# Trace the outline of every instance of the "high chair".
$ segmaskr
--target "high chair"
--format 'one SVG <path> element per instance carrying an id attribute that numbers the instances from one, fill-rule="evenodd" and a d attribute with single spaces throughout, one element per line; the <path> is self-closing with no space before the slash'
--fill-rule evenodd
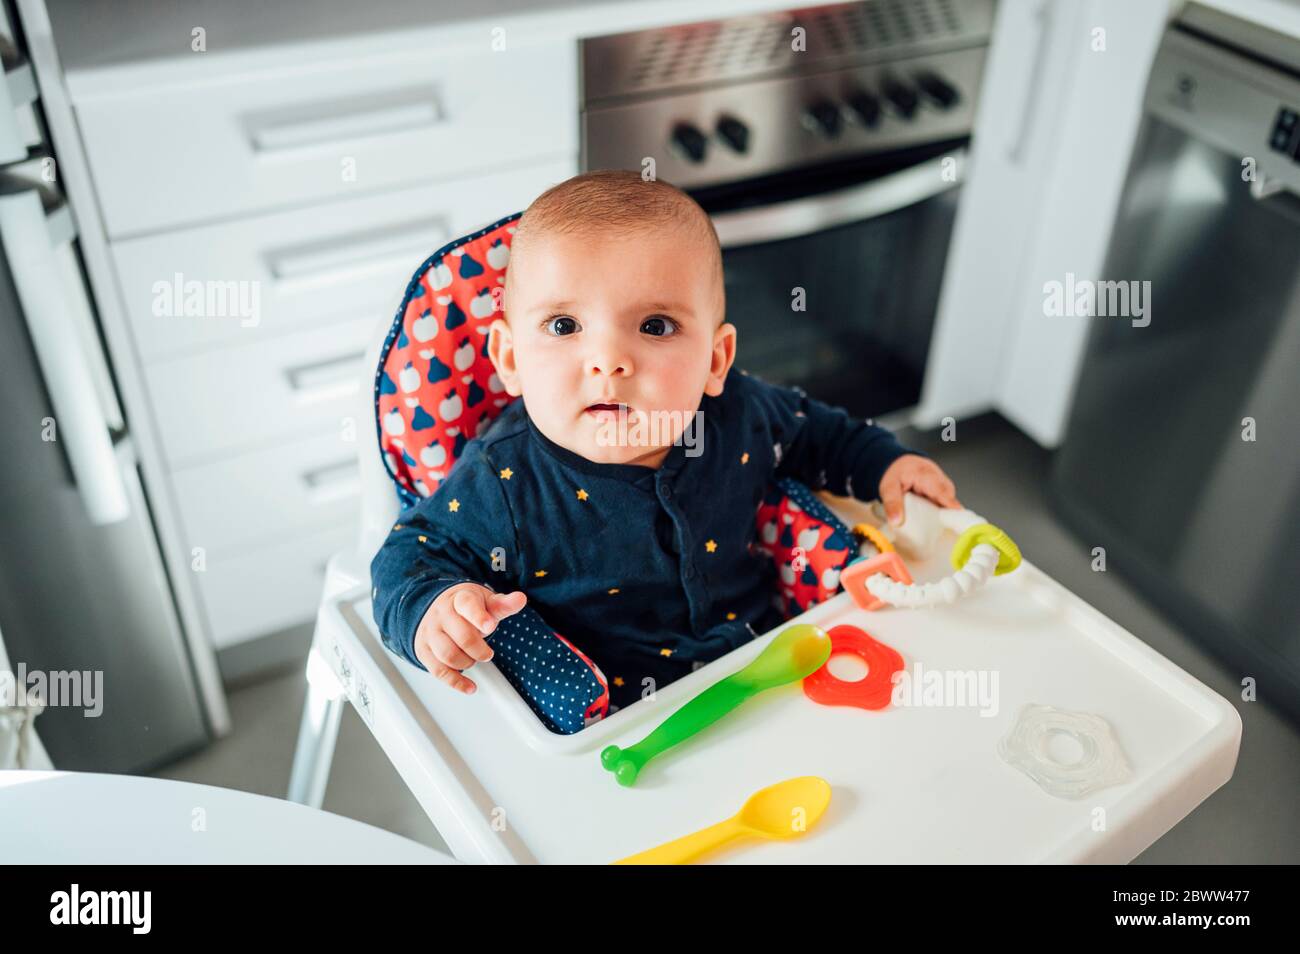
<path id="1" fill-rule="evenodd" d="M 612 715 L 601 704 L 602 674 L 592 665 L 591 693 L 578 713 L 548 711 L 531 700 L 507 657 L 473 667 L 478 693 L 463 697 L 385 648 L 371 617 L 369 563 L 404 507 L 435 491 L 466 443 L 507 401 L 486 357 L 486 330 L 496 310 L 516 214 L 456 240 L 430 256 L 409 281 L 395 320 L 386 321 L 367 350 L 366 379 L 356 410 L 361 479 L 361 526 L 357 547 L 331 559 L 307 667 L 308 688 L 288 795 L 293 802 L 321 805 L 344 701 L 351 701 L 454 854 L 466 861 L 604 862 L 623 857 L 732 813 L 748 793 L 787 776 L 824 775 L 838 794 L 821 826 L 839 834 L 811 836 L 767 852 L 769 861 L 919 860 L 1128 861 L 1232 775 L 1241 724 L 1232 706 L 1026 563 L 951 607 L 866 612 L 839 589 L 839 572 L 857 550 L 846 527 L 864 522 L 880 526 L 880 513 L 859 501 L 815 496 L 799 485 L 776 486 L 759 508 L 757 535 L 780 567 L 775 596 L 789 622 L 860 626 L 913 662 L 941 672 L 991 671 L 1010 681 L 1010 700 L 981 715 L 954 704 L 932 708 L 902 704 L 879 713 L 822 708 L 791 685 L 733 713 L 699 739 L 662 757 L 636 790 L 620 790 L 596 758 L 601 744 L 649 728 L 702 689 L 752 660 L 777 632 L 770 632 Z M 1012 710 L 1034 701 L 1105 712 L 1135 764 L 1133 780 L 1093 796 L 1107 823 L 1100 835 L 1083 805 L 1065 806 L 996 758 Z M 917 583 L 940 577 L 957 531 L 978 516 L 939 510 L 909 495 L 901 544 Z M 575 666 L 590 661 L 555 633 L 558 652 L 572 650 Z"/>

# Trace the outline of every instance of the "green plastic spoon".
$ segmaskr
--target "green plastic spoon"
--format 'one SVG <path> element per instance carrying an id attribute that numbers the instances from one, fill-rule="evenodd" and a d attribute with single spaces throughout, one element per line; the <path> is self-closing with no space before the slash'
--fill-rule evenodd
<path id="1" fill-rule="evenodd" d="M 810 624 L 797 624 L 784 630 L 747 666 L 707 688 L 670 716 L 641 741 L 624 750 L 612 744 L 600 753 L 602 765 L 614 774 L 618 784 L 632 786 L 640 771 L 651 759 L 710 725 L 757 693 L 803 679 L 823 666 L 831 655 L 831 643 L 827 632 Z"/>

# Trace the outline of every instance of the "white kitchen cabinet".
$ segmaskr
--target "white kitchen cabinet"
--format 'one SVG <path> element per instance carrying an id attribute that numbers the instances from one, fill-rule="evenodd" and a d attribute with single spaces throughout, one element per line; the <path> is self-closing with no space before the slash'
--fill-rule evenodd
<path id="1" fill-rule="evenodd" d="M 577 53 L 573 42 L 515 43 L 494 51 L 487 29 L 475 44 L 328 63 L 294 60 L 275 71 L 231 74 L 217 81 L 88 96 L 78 103 L 78 119 L 96 181 L 109 237 L 118 238 L 432 180 L 444 180 L 577 154 Z"/>
<path id="2" fill-rule="evenodd" d="M 340 416 L 346 414 L 363 375 L 362 361 L 369 332 L 376 328 L 381 312 L 376 312 L 243 346 L 161 361 L 145 369 L 166 459 L 174 469 L 205 463 L 277 442 L 337 429 Z"/>
<path id="3" fill-rule="evenodd" d="M 574 158 L 560 160 L 312 205 L 288 211 L 252 216 L 112 243 L 112 252 L 135 345 L 145 364 L 208 352 L 215 348 L 263 343 L 285 334 L 396 308 L 408 279 L 422 260 L 439 246 L 489 220 L 522 209 L 540 192 L 575 173 Z M 240 289 L 256 288 L 257 315 L 227 314 L 189 316 L 158 307 L 160 292 L 172 299 L 171 285 L 191 281 L 237 283 Z"/>
<path id="4" fill-rule="evenodd" d="M 1000 0 L 962 199 L 951 244 L 923 396 L 914 419 L 923 427 L 995 408 L 1044 446 L 1054 446 L 1061 438 L 1090 319 L 1045 316 L 1042 285 L 1051 280 L 1065 282 L 1067 271 L 1081 278 L 1098 279 L 1135 135 L 1149 67 L 1170 11 L 1166 2 Z"/>
<path id="5" fill-rule="evenodd" d="M 260 450 L 178 470 L 173 475 L 187 540 L 213 558 L 232 558 L 243 551 L 353 523 L 357 516 L 360 487 L 357 447 L 369 435 L 373 439 L 374 421 L 337 420 L 333 430 L 279 442 Z M 347 408 L 357 407 L 355 396 Z"/>
<path id="6" fill-rule="evenodd" d="M 325 579 L 325 568 L 328 558 L 355 543 L 356 525 L 341 523 L 305 536 L 296 536 L 268 546 L 209 561 L 204 572 L 191 574 L 197 581 L 207 613 L 214 647 L 222 649 L 311 619 L 319 606 Z"/>

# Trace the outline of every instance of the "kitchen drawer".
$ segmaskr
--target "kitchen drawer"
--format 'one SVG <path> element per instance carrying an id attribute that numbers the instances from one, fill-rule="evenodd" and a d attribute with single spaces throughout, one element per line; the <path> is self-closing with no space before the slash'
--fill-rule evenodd
<path id="1" fill-rule="evenodd" d="M 322 596 L 326 562 L 334 553 L 356 544 L 356 527 L 337 525 L 327 530 L 290 539 L 231 558 L 211 561 L 205 571 L 196 575 L 215 647 L 219 649 L 271 632 L 313 620 Z"/>
<path id="2" fill-rule="evenodd" d="M 506 50 L 493 51 L 485 28 L 482 46 L 436 49 L 227 78 L 220 81 L 85 97 L 78 103 L 78 118 L 110 238 L 118 238 L 367 192 L 577 155 L 577 68 L 574 42 L 510 43 Z"/>
<path id="3" fill-rule="evenodd" d="M 372 336 L 381 332 L 382 314 L 378 310 L 364 317 L 329 324 L 253 344 L 159 362 L 145 368 L 146 381 L 165 456 L 174 470 L 260 447 L 279 440 L 290 441 L 313 434 L 340 432 L 340 420 L 355 411 L 355 395 L 362 384 L 364 354 Z"/>
<path id="4" fill-rule="evenodd" d="M 444 183 L 331 202 L 307 208 L 113 243 L 112 252 L 138 352 L 146 363 L 222 345 L 261 341 L 329 319 L 395 311 L 409 278 L 425 258 L 450 239 L 528 205 L 540 192 L 576 173 L 576 160 L 562 160 Z M 187 282 L 199 282 L 203 300 L 194 302 L 185 317 Z"/>
<path id="5" fill-rule="evenodd" d="M 171 478 L 188 547 L 202 547 L 211 560 L 224 560 L 239 552 L 270 545 L 283 538 L 307 534 L 332 526 L 356 526 L 359 510 L 359 476 L 357 454 L 362 440 L 375 438 L 358 428 L 357 440 L 347 440 L 338 429 L 328 434 L 280 444 L 275 447 L 174 473 Z"/>

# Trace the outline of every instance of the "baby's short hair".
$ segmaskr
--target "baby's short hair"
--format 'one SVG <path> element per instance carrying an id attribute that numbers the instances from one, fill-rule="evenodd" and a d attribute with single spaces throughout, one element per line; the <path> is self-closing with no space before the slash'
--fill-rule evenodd
<path id="1" fill-rule="evenodd" d="M 720 243 L 712 221 L 695 200 L 678 188 L 662 180 L 645 180 L 639 172 L 628 170 L 598 170 L 577 175 L 546 190 L 530 204 L 519 221 L 512 243 L 512 259 L 525 253 L 533 240 L 547 234 L 571 234 L 590 231 L 627 235 L 667 227 L 681 229 L 688 240 L 701 242 L 710 258 L 709 266 L 716 276 L 718 293 L 724 302 L 722 257 Z M 507 290 L 511 280 L 507 269 Z"/>

